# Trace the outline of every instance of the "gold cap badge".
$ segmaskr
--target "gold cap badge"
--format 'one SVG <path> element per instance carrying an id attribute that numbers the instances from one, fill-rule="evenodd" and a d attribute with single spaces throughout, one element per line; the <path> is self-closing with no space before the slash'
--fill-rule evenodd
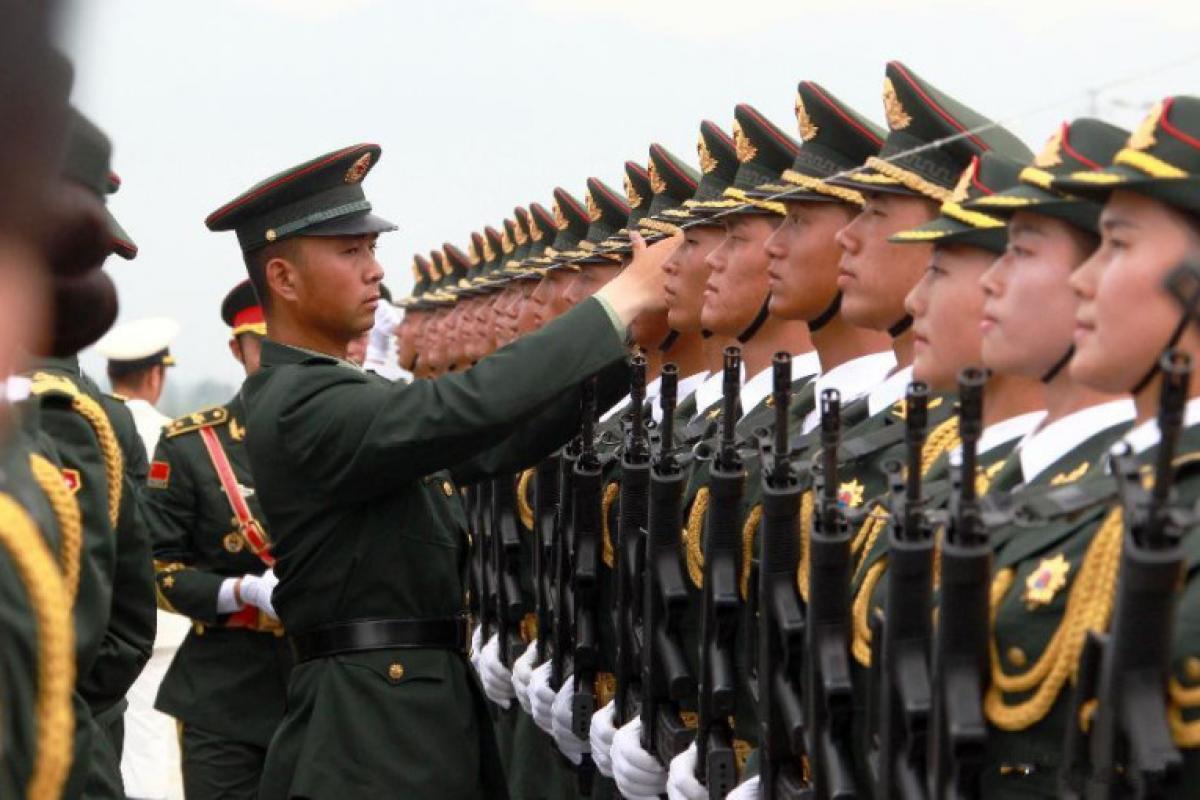
<path id="1" fill-rule="evenodd" d="M 586 202 L 589 220 L 594 223 L 599 220 L 601 216 L 601 211 L 590 190 L 586 194 Z"/>
<path id="2" fill-rule="evenodd" d="M 710 173 L 717 168 L 718 162 L 712 155 L 709 149 L 706 140 L 702 134 L 697 142 L 697 152 L 701 169 L 704 174 Z"/>
<path id="3" fill-rule="evenodd" d="M 531 223 L 528 218 L 524 217 L 525 218 L 518 219 L 518 221 L 514 228 L 514 233 L 516 244 L 521 245 L 525 244 L 528 240 L 525 225 L 521 225 L 522 221 L 527 225 Z"/>
<path id="4" fill-rule="evenodd" d="M 1148 115 L 1130 137 L 1127 143 L 1128 147 L 1137 150 L 1145 150 L 1156 144 L 1155 134 L 1164 110 L 1163 104 L 1160 100 L 1153 107 Z"/>
<path id="5" fill-rule="evenodd" d="M 800 135 L 805 142 L 810 141 L 817 136 L 819 132 L 819 128 L 811 119 L 804 104 L 802 96 L 798 91 L 795 102 L 795 112 Z"/>
<path id="6" fill-rule="evenodd" d="M 568 223 L 564 213 L 559 203 L 556 200 L 553 206 L 553 213 L 558 230 L 564 230 L 568 227 Z"/>
<path id="7" fill-rule="evenodd" d="M 741 123 L 735 120 L 733 127 L 733 136 L 737 157 L 740 163 L 746 163 L 755 157 L 758 152 L 756 148 L 749 140 L 742 128 Z"/>
<path id="8" fill-rule="evenodd" d="M 971 162 L 962 173 L 951 195 L 951 202 L 957 203 L 961 203 L 967 199 L 968 195 L 969 189 L 979 167 L 979 162 L 978 157 L 973 157 Z"/>
<path id="9" fill-rule="evenodd" d="M 1034 166 L 1045 169 L 1061 165 L 1062 161 L 1061 150 L 1066 126 L 1064 124 L 1048 139 L 1045 145 L 1034 161 Z"/>
<path id="10" fill-rule="evenodd" d="M 471 266 L 477 266 L 481 261 L 479 253 L 474 240 L 473 239 L 468 248 L 468 255 Z"/>
<path id="11" fill-rule="evenodd" d="M 508 230 L 509 226 L 507 223 L 504 227 L 504 231 L 501 237 L 501 248 L 504 254 L 511 254 L 515 248 L 512 240 L 509 235 Z"/>
<path id="12" fill-rule="evenodd" d="M 885 77 L 883 92 L 883 99 L 887 121 L 892 130 L 903 130 L 911 124 L 912 118 L 905 110 L 897 94 L 891 79 Z"/>
<path id="13" fill-rule="evenodd" d="M 652 160 L 649 166 L 649 177 L 652 190 L 657 194 L 665 192 L 667 188 L 665 182 L 658 171 L 655 163 Z"/>
<path id="14" fill-rule="evenodd" d="M 486 235 L 483 240 L 483 256 L 485 261 L 490 262 L 495 259 L 495 253 Z"/>
<path id="15" fill-rule="evenodd" d="M 370 167 L 372 160 L 372 153 L 366 153 L 356 160 L 347 171 L 344 177 L 344 181 L 349 184 L 358 183 L 364 178 Z"/>
<path id="16" fill-rule="evenodd" d="M 637 192 L 633 183 L 627 174 L 624 180 L 624 187 L 627 199 L 632 209 L 633 208 L 640 206 L 643 199 Z"/>

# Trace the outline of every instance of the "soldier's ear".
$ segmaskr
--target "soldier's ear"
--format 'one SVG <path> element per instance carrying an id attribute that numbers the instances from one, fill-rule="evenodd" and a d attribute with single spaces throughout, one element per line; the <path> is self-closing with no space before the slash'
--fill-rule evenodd
<path id="1" fill-rule="evenodd" d="M 278 296 L 285 300 L 292 301 L 296 300 L 295 279 L 295 265 L 288 259 L 281 256 L 277 256 L 269 260 L 264 266 L 264 274 L 272 295 Z"/>
<path id="2" fill-rule="evenodd" d="M 236 337 L 231 337 L 228 342 L 229 349 L 233 357 L 240 363 L 244 365 L 244 355 L 240 343 Z"/>

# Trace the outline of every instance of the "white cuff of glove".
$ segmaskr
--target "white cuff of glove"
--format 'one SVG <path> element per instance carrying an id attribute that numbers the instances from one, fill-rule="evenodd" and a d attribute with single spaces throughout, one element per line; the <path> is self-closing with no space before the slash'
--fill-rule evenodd
<path id="1" fill-rule="evenodd" d="M 530 681 L 529 696 L 531 707 L 531 714 L 536 724 L 546 733 L 552 735 L 552 710 L 555 694 L 548 684 L 551 670 L 551 662 L 547 661 L 533 671 Z"/>
<path id="2" fill-rule="evenodd" d="M 482 632 L 482 625 L 476 625 L 472 634 L 471 643 L 470 660 L 477 673 L 479 672 L 479 660 L 481 656 L 483 647 Z"/>
<path id="3" fill-rule="evenodd" d="M 242 579 L 240 594 L 245 603 L 256 607 L 273 617 L 278 618 L 272 603 L 272 594 L 278 582 L 272 567 L 260 576 L 246 574 Z"/>
<path id="4" fill-rule="evenodd" d="M 589 742 L 576 736 L 572 729 L 573 716 L 572 709 L 572 698 L 575 690 L 573 680 L 568 679 L 564 681 L 554 700 L 552 707 L 552 734 L 559 749 L 573 765 L 580 765 L 583 754 L 591 752 Z"/>
<path id="5" fill-rule="evenodd" d="M 749 778 L 737 786 L 726 796 L 726 800 L 757 800 L 760 796 L 760 777 L 756 775 Z"/>
<path id="6" fill-rule="evenodd" d="M 633 719 L 616 731 L 610 752 L 614 779 L 620 792 L 628 800 L 639 800 L 643 798 L 656 798 L 666 791 L 667 770 L 660 764 L 655 756 L 642 748 L 640 740 L 641 734 L 641 719 Z"/>
<path id="7" fill-rule="evenodd" d="M 612 700 L 592 716 L 589 729 L 589 739 L 592 757 L 594 763 L 601 774 L 609 778 L 613 778 L 611 755 L 610 751 L 616 730 L 613 723 L 615 709 L 614 702 Z"/>
<path id="8" fill-rule="evenodd" d="M 242 609 L 243 605 L 236 598 L 235 587 L 239 579 L 230 577 L 223 580 L 219 587 L 216 606 L 216 610 L 218 614 L 232 614 Z"/>
<path id="9" fill-rule="evenodd" d="M 667 783 L 667 795 L 670 800 L 707 800 L 709 796 L 708 790 L 695 776 L 697 757 L 696 745 L 692 743 L 688 748 L 673 759 L 669 766 L 669 773 Z"/>
<path id="10" fill-rule="evenodd" d="M 524 652 L 514 663 L 512 674 L 512 683 L 515 696 L 525 713 L 532 714 L 529 693 L 530 681 L 537 652 L 537 641 L 533 640 Z"/>
<path id="11" fill-rule="evenodd" d="M 505 709 L 510 708 L 515 695 L 513 688 L 511 673 L 504 666 L 500 659 L 498 635 L 493 635 L 484 647 L 479 659 L 478 666 L 481 681 L 486 695 L 495 704 Z"/>

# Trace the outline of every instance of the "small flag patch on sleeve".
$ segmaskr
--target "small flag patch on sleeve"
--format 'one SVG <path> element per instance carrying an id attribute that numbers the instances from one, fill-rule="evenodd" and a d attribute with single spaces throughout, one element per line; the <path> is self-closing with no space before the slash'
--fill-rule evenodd
<path id="1" fill-rule="evenodd" d="M 169 463 L 155 460 L 151 463 L 147 478 L 147 485 L 151 488 L 162 489 L 167 487 L 169 481 L 170 471 L 170 467 Z"/>

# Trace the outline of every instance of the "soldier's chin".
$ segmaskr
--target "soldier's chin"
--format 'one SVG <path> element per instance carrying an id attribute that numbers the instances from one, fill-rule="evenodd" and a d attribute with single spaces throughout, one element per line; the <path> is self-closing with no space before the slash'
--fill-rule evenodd
<path id="1" fill-rule="evenodd" d="M 56 276 L 52 286 L 53 296 L 53 317 L 52 334 L 48 355 L 55 357 L 68 357 L 74 355 L 97 341 L 115 322 L 119 307 L 115 286 L 107 273 L 97 270 L 78 277 Z"/>

